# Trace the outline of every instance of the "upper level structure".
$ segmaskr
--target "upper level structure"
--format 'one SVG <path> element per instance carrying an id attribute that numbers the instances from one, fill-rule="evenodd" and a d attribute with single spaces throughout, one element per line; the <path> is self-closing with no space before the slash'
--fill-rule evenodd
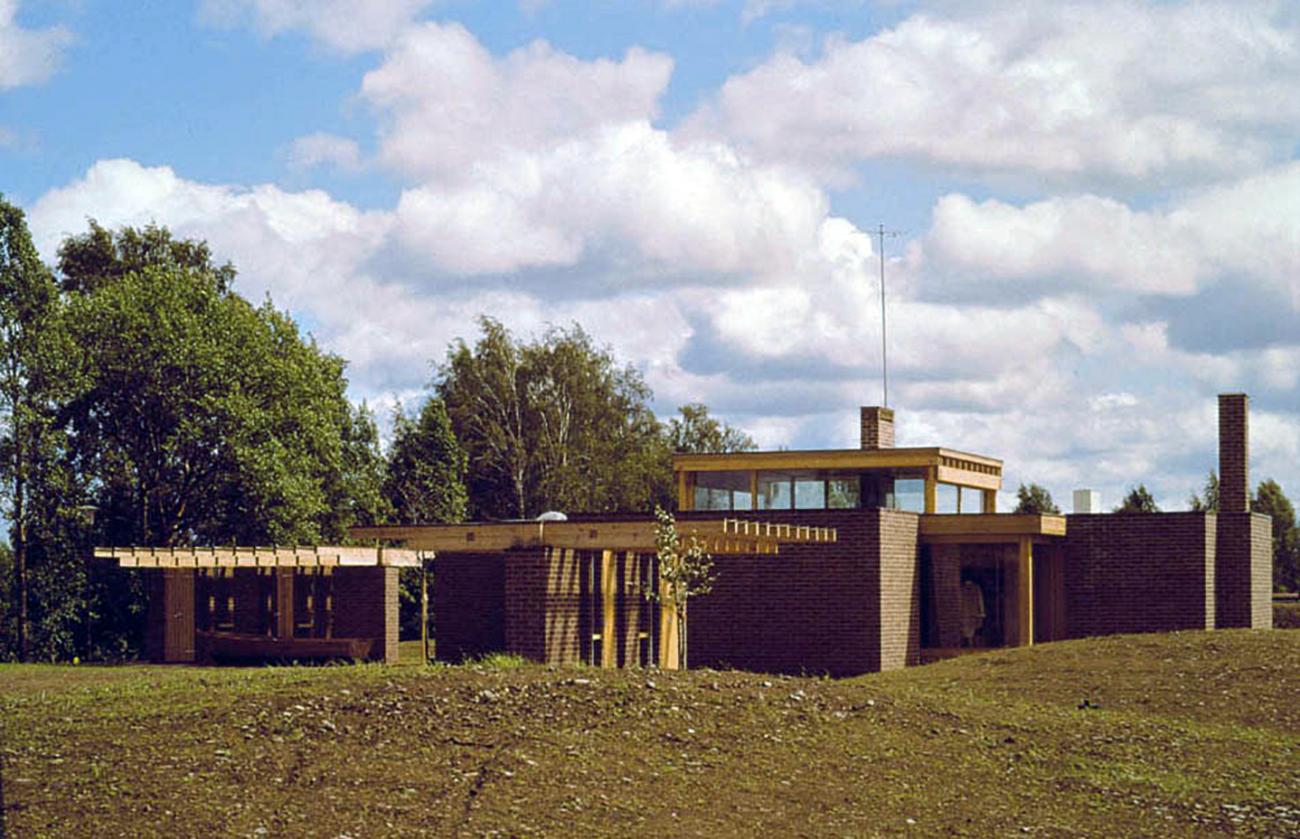
<path id="1" fill-rule="evenodd" d="M 996 513 L 996 494 L 1002 483 L 1002 460 L 941 447 L 894 448 L 893 410 L 879 407 L 862 407 L 860 449 L 751 452 L 719 454 L 677 454 L 673 461 L 680 511 L 713 510 L 719 511 L 890 508 L 922 513 L 979 514 Z"/>

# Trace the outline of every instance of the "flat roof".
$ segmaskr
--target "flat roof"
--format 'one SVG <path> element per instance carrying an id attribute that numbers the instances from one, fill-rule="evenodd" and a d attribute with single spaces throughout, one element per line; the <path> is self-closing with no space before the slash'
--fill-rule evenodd
<path id="1" fill-rule="evenodd" d="M 674 472 L 702 472 L 744 470 L 855 470 L 894 468 L 936 468 L 939 481 L 989 489 L 1001 489 L 1002 460 L 942 447 L 910 447 L 905 448 L 800 450 L 701 454 L 679 453 L 673 457 Z"/>

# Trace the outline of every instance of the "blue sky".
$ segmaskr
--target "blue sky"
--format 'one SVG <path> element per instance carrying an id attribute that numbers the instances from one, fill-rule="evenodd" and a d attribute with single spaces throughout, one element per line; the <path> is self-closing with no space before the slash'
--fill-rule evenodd
<path id="1" fill-rule="evenodd" d="M 523 336 L 575 320 L 645 373 L 661 413 L 700 400 L 771 447 L 853 446 L 857 405 L 879 401 L 878 223 L 901 233 L 887 242 L 891 394 L 902 445 L 944 444 L 1005 458 L 1008 483 L 1040 481 L 1064 502 L 1073 487 L 1094 486 L 1113 504 L 1129 485 L 1145 480 L 1166 507 L 1179 508 L 1215 462 L 1214 394 L 1231 390 L 1253 395 L 1253 477 L 1276 477 L 1294 496 L 1300 476 L 1300 13 L 1280 2 L 803 2 L 796 0 L 475 3 L 428 0 L 200 0 L 190 3 L 0 0 L 0 191 L 23 206 L 45 256 L 91 216 L 108 225 L 159 223 L 208 242 L 240 269 L 239 291 L 287 307 L 324 345 L 349 359 L 352 394 L 380 410 L 417 399 L 450 340 L 473 337 L 478 314 L 494 315 Z"/>

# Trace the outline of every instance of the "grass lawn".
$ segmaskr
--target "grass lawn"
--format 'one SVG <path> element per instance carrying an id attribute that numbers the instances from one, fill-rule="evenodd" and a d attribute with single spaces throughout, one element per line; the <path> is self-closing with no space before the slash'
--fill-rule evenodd
<path id="1" fill-rule="evenodd" d="M 844 680 L 708 671 L 670 673 L 497 665 L 232 669 L 39 666 L 0 666 L 0 730 L 5 824 L 10 836 L 521 835 L 791 836 L 954 835 L 982 836 L 1300 835 L 1300 631 L 1223 631 L 1093 639 L 959 658 L 920 668 Z"/>

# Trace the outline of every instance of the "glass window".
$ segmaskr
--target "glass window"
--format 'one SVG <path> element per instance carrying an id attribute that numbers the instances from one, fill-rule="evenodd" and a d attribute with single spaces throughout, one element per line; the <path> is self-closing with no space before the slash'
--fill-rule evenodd
<path id="1" fill-rule="evenodd" d="M 829 478 L 826 483 L 826 493 L 827 507 L 831 509 L 853 509 L 861 506 L 861 488 L 859 479 L 854 476 Z"/>
<path id="2" fill-rule="evenodd" d="M 921 478 L 902 478 L 894 480 L 894 496 L 896 500 L 895 509 L 924 513 L 925 480 Z"/>
<path id="3" fill-rule="evenodd" d="M 939 482 L 936 487 L 936 499 L 935 512 L 943 514 L 956 514 L 958 510 L 958 497 L 959 489 L 957 485 Z"/>
<path id="4" fill-rule="evenodd" d="M 867 508 L 875 508 L 879 507 L 890 508 L 895 508 L 895 483 L 892 473 L 886 472 L 869 472 L 861 475 L 860 490 L 860 506 Z"/>
<path id="5" fill-rule="evenodd" d="M 970 487 L 960 487 L 960 512 L 964 514 L 979 514 L 983 512 L 983 490 Z"/>
<path id="6" fill-rule="evenodd" d="M 791 509 L 793 504 L 793 494 L 792 481 L 789 475 L 778 473 L 766 473 L 760 472 L 757 479 L 758 497 L 758 509 Z"/>
<path id="7" fill-rule="evenodd" d="M 719 472 L 695 472 L 694 510 L 747 510 L 751 508 L 749 488 L 749 473 L 745 471 L 723 471 Z"/>
<path id="8" fill-rule="evenodd" d="M 800 509 L 824 509 L 826 505 L 826 488 L 825 481 L 819 478 L 815 479 L 804 478 L 794 480 L 794 490 L 795 508 Z"/>

